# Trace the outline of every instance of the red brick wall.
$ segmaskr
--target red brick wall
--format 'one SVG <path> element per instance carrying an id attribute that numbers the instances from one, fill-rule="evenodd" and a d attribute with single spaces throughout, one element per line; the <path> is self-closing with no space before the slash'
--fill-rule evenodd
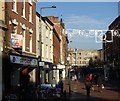
<path id="1" fill-rule="evenodd" d="M 60 40 L 58 39 L 59 35 L 58 38 L 56 34 L 59 34 L 54 32 L 53 35 L 53 63 L 58 63 L 58 61 L 60 58 Z"/>
<path id="2" fill-rule="evenodd" d="M 12 9 L 12 2 L 7 2 L 6 5 L 6 21 L 8 29 L 7 33 L 6 34 L 7 46 L 10 46 L 10 40 L 12 31 L 12 27 L 11 25 L 13 24 L 9 24 L 9 21 L 13 20 L 11 19 L 16 19 L 18 23 L 17 28 L 17 34 L 21 34 L 22 30 L 22 26 L 21 28 L 20 23 L 25 24 L 26 28 L 25 32 L 26 36 L 25 35 L 26 39 L 25 38 L 26 42 L 26 47 L 29 47 L 29 37 L 30 39 L 29 29 L 30 27 L 33 31 L 32 38 L 32 52 L 35 53 L 36 53 L 36 47 L 35 49 L 36 45 L 36 4 L 37 3 L 33 2 L 32 7 L 32 23 L 29 22 L 29 13 L 28 15 L 29 11 L 29 3 L 27 2 L 25 2 L 25 18 L 22 17 L 22 13 L 21 12 L 22 8 L 22 4 L 21 2 L 17 2 L 17 13 L 13 12 Z M 25 48 L 25 50 L 29 52 L 29 49 Z"/>

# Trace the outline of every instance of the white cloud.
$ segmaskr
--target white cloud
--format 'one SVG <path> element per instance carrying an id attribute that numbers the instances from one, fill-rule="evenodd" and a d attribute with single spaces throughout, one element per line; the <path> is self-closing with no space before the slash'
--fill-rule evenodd
<path id="1" fill-rule="evenodd" d="M 107 29 L 105 28 L 106 24 L 104 20 L 100 20 L 87 16 L 82 16 L 72 15 L 70 16 L 65 18 L 66 27 L 69 28 L 85 29 L 104 29 L 102 28 Z"/>

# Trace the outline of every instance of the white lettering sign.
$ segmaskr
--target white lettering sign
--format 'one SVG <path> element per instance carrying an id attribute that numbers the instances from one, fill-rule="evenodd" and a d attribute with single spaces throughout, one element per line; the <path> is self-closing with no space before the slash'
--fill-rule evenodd
<path id="1" fill-rule="evenodd" d="M 37 59 L 35 59 L 24 57 L 12 55 L 10 55 L 10 62 L 13 63 L 20 64 L 33 66 L 37 66 Z"/>

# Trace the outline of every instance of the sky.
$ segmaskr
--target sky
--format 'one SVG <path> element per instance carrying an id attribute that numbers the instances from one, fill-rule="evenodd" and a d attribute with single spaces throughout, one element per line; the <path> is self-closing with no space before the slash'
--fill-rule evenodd
<path id="1" fill-rule="evenodd" d="M 37 2 L 37 12 L 40 12 L 40 8 L 43 7 L 50 7 L 54 5 L 56 6 L 56 8 L 44 9 L 42 9 L 42 16 L 55 16 L 63 19 L 63 21 L 65 24 L 65 28 L 68 34 L 69 44 L 69 48 L 86 49 L 100 49 L 102 48 L 102 44 L 101 40 L 97 40 L 99 39 L 98 36 L 100 35 L 95 33 L 99 31 L 100 30 L 104 31 L 108 30 L 108 26 L 113 22 L 118 15 L 118 3 L 116 2 Z"/>

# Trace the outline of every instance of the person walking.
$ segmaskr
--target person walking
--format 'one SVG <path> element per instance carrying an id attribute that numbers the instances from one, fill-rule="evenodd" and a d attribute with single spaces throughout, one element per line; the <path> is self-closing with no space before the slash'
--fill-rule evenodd
<path id="1" fill-rule="evenodd" d="M 53 77 L 52 82 L 52 87 L 55 88 L 56 86 L 56 81 L 55 77 Z"/>
<path id="2" fill-rule="evenodd" d="M 57 87 L 61 89 L 61 94 L 63 94 L 63 81 L 61 76 L 57 86 L 59 86 Z"/>
<path id="3" fill-rule="evenodd" d="M 102 90 L 102 84 L 103 84 L 101 75 L 99 74 L 97 83 L 98 85 L 98 92 L 100 92 L 101 94 Z"/>
<path id="4" fill-rule="evenodd" d="M 93 82 L 93 75 L 91 74 L 90 73 L 89 77 L 92 87 L 93 92 L 94 91 Z"/>
<path id="5" fill-rule="evenodd" d="M 90 95 L 90 90 L 92 86 L 91 82 L 90 81 L 89 75 L 87 75 L 85 82 L 86 94 L 88 98 Z"/>

